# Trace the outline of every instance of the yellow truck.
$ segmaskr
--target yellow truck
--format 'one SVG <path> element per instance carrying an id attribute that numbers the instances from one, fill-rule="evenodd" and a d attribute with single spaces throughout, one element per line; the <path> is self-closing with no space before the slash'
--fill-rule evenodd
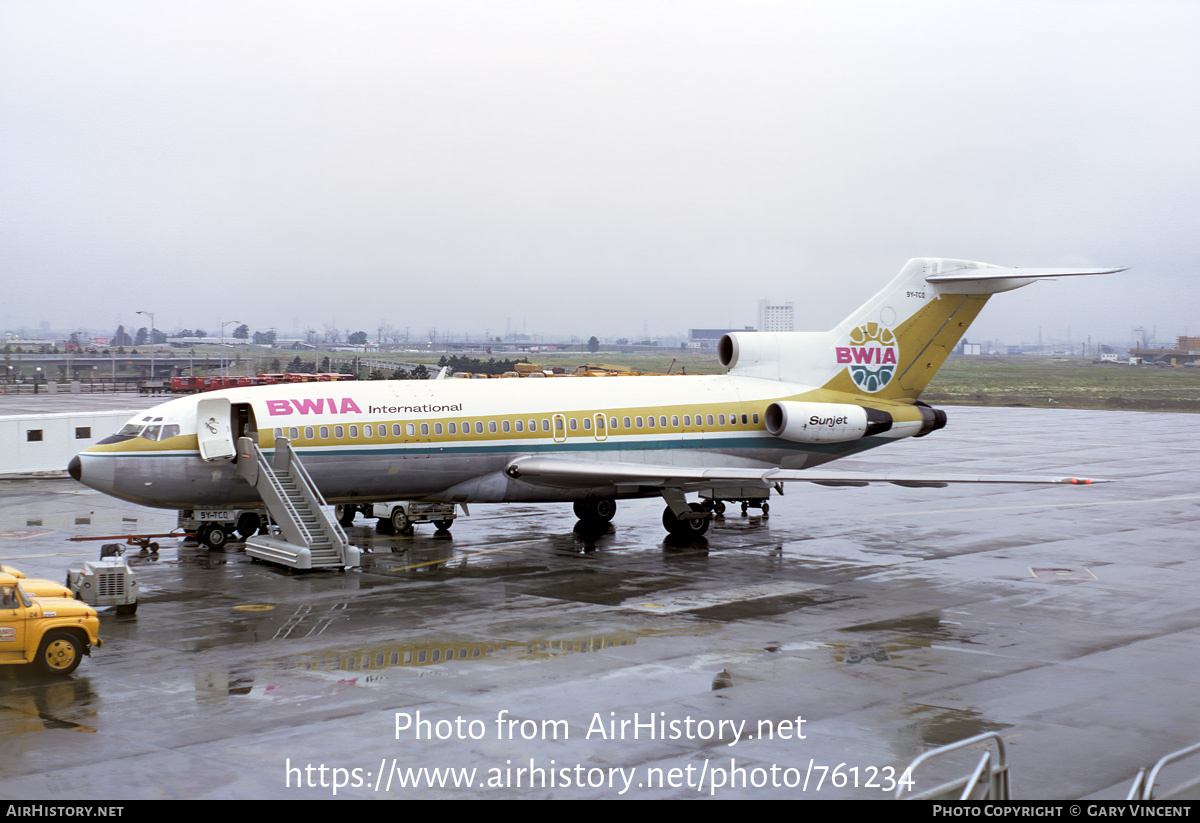
<path id="1" fill-rule="evenodd" d="M 103 645 L 99 635 L 99 621 L 95 609 L 81 602 L 64 597 L 32 596 L 24 591 L 19 578 L 7 573 L 0 573 L 0 664 L 32 664 L 46 674 L 68 675 L 78 667 L 84 655 L 89 655 L 93 646 L 99 648 Z"/>

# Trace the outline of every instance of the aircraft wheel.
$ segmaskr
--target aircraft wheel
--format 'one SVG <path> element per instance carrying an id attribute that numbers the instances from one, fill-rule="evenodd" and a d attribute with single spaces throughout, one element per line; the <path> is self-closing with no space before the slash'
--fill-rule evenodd
<path id="1" fill-rule="evenodd" d="M 616 509 L 616 500 L 609 498 L 599 498 L 575 502 L 574 507 L 575 514 L 583 523 L 596 525 L 608 523 L 615 517 Z"/>
<path id="2" fill-rule="evenodd" d="M 743 501 L 741 504 L 741 512 L 742 516 L 747 516 L 749 506 L 747 502 Z"/>
<path id="3" fill-rule="evenodd" d="M 664 526 L 670 534 L 682 537 L 699 537 L 706 533 L 710 524 L 710 517 L 695 519 L 683 519 L 677 518 L 668 506 L 664 510 L 662 521 Z M 699 503 L 690 503 L 690 508 L 695 512 L 705 511 Z"/>
<path id="4" fill-rule="evenodd" d="M 406 533 L 406 529 L 410 529 L 411 525 L 407 515 L 402 507 L 397 507 L 392 510 L 390 518 L 390 522 L 394 530 L 398 533 Z"/>
<path id="5" fill-rule="evenodd" d="M 763 516 L 768 516 L 770 508 L 769 504 L 767 502 L 763 502 L 761 508 Z"/>
<path id="6" fill-rule="evenodd" d="M 449 531 L 453 523 L 453 520 L 438 520 L 433 522 L 433 524 L 438 531 Z"/>
<path id="7" fill-rule="evenodd" d="M 353 523 L 357 512 L 355 505 L 337 505 L 334 508 L 335 519 L 344 527 L 350 527 Z"/>
<path id="8" fill-rule="evenodd" d="M 259 530 L 261 523 L 261 519 L 257 513 L 253 512 L 244 512 L 238 519 L 236 529 L 238 533 L 245 539 L 254 536 Z"/>
<path id="9" fill-rule="evenodd" d="M 75 671 L 82 659 L 83 649 L 77 637 L 70 632 L 61 630 L 47 633 L 40 646 L 36 660 L 38 666 L 45 674 L 67 675 Z"/>
<path id="10" fill-rule="evenodd" d="M 723 515 L 726 510 L 726 504 L 722 501 L 716 501 L 715 506 L 715 511 L 717 515 Z"/>
<path id="11" fill-rule="evenodd" d="M 211 549 L 219 550 L 223 548 L 228 541 L 229 535 L 220 524 L 212 523 L 203 525 L 197 535 L 197 540 Z"/>
<path id="12" fill-rule="evenodd" d="M 594 501 L 591 508 L 595 518 L 602 522 L 610 522 L 615 517 L 616 509 L 616 501 L 609 498 L 602 498 Z"/>

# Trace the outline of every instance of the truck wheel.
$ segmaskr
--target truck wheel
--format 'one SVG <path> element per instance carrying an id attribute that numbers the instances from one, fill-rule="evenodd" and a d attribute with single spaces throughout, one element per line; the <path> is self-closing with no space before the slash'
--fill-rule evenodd
<path id="1" fill-rule="evenodd" d="M 71 632 L 59 630 L 48 632 L 43 639 L 38 652 L 36 663 L 40 670 L 46 674 L 67 675 L 75 671 L 81 661 L 83 650 L 77 638 Z"/>
<path id="2" fill-rule="evenodd" d="M 116 607 L 116 614 L 121 615 L 131 615 L 136 613 L 138 604 L 136 601 L 131 604 L 121 604 Z"/>
<path id="3" fill-rule="evenodd" d="M 336 505 L 334 508 L 335 519 L 344 527 L 348 527 L 352 526 L 357 512 L 355 505 Z"/>
<path id="4" fill-rule="evenodd" d="M 403 508 L 397 507 L 392 510 L 390 520 L 392 526 L 395 531 L 400 534 L 404 534 L 406 529 L 410 526 L 408 517 Z"/>
<path id="5" fill-rule="evenodd" d="M 229 535 L 220 524 L 211 523 L 203 526 L 197 536 L 199 541 L 211 549 L 218 550 L 222 549 L 228 541 Z"/>
<path id="6" fill-rule="evenodd" d="M 433 524 L 437 530 L 442 531 L 448 531 L 451 527 L 453 523 L 453 520 L 438 520 L 433 522 Z"/>

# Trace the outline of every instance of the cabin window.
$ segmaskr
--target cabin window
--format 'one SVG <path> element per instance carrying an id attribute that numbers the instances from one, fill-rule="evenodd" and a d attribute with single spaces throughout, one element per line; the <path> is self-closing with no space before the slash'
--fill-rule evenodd
<path id="1" fill-rule="evenodd" d="M 548 432 L 551 430 L 550 423 L 548 419 L 542 419 L 542 430 Z"/>
<path id="2" fill-rule="evenodd" d="M 708 416 L 707 414 L 707 425 L 709 426 L 713 426 L 714 424 L 714 419 L 713 415 L 709 414 Z"/>
<path id="3" fill-rule="evenodd" d="M 510 421 L 506 419 L 502 421 L 501 428 L 504 433 L 510 433 Z"/>
<path id="4" fill-rule="evenodd" d="M 671 420 L 671 426 L 678 429 L 680 420 L 678 415 L 672 415 Z"/>
<path id="5" fill-rule="evenodd" d="M 660 426 L 664 428 L 667 427 L 667 417 L 664 415 L 659 417 Z"/>
<path id="6" fill-rule="evenodd" d="M 691 426 L 691 415 L 683 415 L 683 424 L 686 428 Z"/>
<path id="7" fill-rule="evenodd" d="M 560 417 L 555 417 L 555 430 L 560 434 L 564 432 L 564 418 Z"/>
<path id="8" fill-rule="evenodd" d="M 339 439 L 344 436 L 344 427 L 340 425 L 334 426 L 334 436 Z"/>
<path id="9" fill-rule="evenodd" d="M 329 430 L 327 426 L 321 426 L 319 430 L 321 439 L 328 439 L 329 435 Z"/>
<path id="10" fill-rule="evenodd" d="M 418 653 L 418 663 L 425 663 L 427 658 L 427 651 L 422 649 Z"/>
<path id="11" fill-rule="evenodd" d="M 606 418 L 602 415 L 596 415 L 596 428 L 598 434 L 604 434 L 606 427 Z"/>
<path id="12" fill-rule="evenodd" d="M 741 416 L 741 421 L 742 425 L 746 425 L 748 422 L 748 418 L 747 414 L 743 413 Z"/>
<path id="13" fill-rule="evenodd" d="M 475 424 L 475 432 L 478 434 L 482 434 L 484 429 L 484 425 L 482 421 L 477 421 Z"/>
<path id="14" fill-rule="evenodd" d="M 497 429 L 497 425 L 495 421 L 488 421 L 488 429 L 489 433 L 496 433 Z"/>
<path id="15" fill-rule="evenodd" d="M 283 437 L 283 432 L 282 428 L 275 428 L 273 431 L 273 436 L 277 439 Z"/>
<path id="16" fill-rule="evenodd" d="M 641 416 L 637 416 L 635 419 L 636 428 L 640 429 L 643 428 L 643 419 Z"/>
<path id="17" fill-rule="evenodd" d="M 569 427 L 571 431 L 576 431 L 578 427 L 577 418 L 569 418 Z"/>
<path id="18" fill-rule="evenodd" d="M 537 425 L 537 421 L 534 419 L 530 419 L 528 422 L 528 432 L 536 432 L 538 428 Z"/>
<path id="19" fill-rule="evenodd" d="M 515 429 L 517 433 L 523 432 L 523 421 L 519 419 L 515 421 Z"/>
<path id="20" fill-rule="evenodd" d="M 395 437 L 400 437 L 402 433 L 402 428 L 400 424 L 392 424 L 392 435 Z"/>
<path id="21" fill-rule="evenodd" d="M 723 413 L 718 415 L 718 421 L 720 425 L 724 426 L 726 422 L 726 419 L 724 414 Z"/>
<path id="22" fill-rule="evenodd" d="M 656 419 L 652 416 L 647 417 L 647 423 L 649 428 L 654 428 L 656 424 Z"/>
<path id="23" fill-rule="evenodd" d="M 631 421 L 631 417 L 625 416 L 627 417 L 623 417 L 623 425 L 626 430 L 632 428 Z"/>
<path id="24" fill-rule="evenodd" d="M 443 434 L 443 424 L 439 422 L 434 424 L 434 431 L 435 435 L 440 436 Z"/>
<path id="25" fill-rule="evenodd" d="M 299 429 L 296 427 L 290 427 L 289 432 L 289 438 L 292 440 L 299 440 Z"/>
<path id="26" fill-rule="evenodd" d="M 429 436 L 429 427 L 428 423 L 420 423 L 421 432 L 422 436 Z"/>
<path id="27" fill-rule="evenodd" d="M 349 436 L 352 438 L 356 438 L 359 436 L 358 425 L 349 425 Z"/>
<path id="28" fill-rule="evenodd" d="M 756 412 L 752 416 L 753 423 L 757 425 L 759 422 L 759 416 Z"/>
<path id="29" fill-rule="evenodd" d="M 615 417 L 609 419 L 609 427 L 614 430 L 618 428 L 618 419 Z"/>
<path id="30" fill-rule="evenodd" d="M 583 418 L 583 426 L 584 430 L 589 431 L 591 430 L 592 426 L 591 418 Z"/>
<path id="31" fill-rule="evenodd" d="M 91 439 L 91 427 L 75 427 L 75 439 Z"/>
<path id="32" fill-rule="evenodd" d="M 372 424 L 368 424 L 363 426 L 363 437 L 370 438 L 374 436 L 374 428 Z"/>
<path id="33" fill-rule="evenodd" d="M 449 434 L 453 435 L 457 434 L 457 428 L 456 423 L 450 421 L 447 425 Z"/>
<path id="34" fill-rule="evenodd" d="M 304 429 L 304 440 L 310 441 L 314 439 L 314 429 L 310 426 L 306 426 Z"/>
<path id="35" fill-rule="evenodd" d="M 404 654 L 404 665 L 410 665 L 413 661 L 413 655 L 411 651 L 405 651 Z"/>

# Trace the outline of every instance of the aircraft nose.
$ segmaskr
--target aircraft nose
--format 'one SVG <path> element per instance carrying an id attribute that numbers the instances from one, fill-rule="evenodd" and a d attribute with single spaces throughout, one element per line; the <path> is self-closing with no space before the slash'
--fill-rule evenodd
<path id="1" fill-rule="evenodd" d="M 67 471 L 71 478 L 77 481 L 81 481 L 82 467 L 81 460 L 77 455 L 68 462 Z"/>

